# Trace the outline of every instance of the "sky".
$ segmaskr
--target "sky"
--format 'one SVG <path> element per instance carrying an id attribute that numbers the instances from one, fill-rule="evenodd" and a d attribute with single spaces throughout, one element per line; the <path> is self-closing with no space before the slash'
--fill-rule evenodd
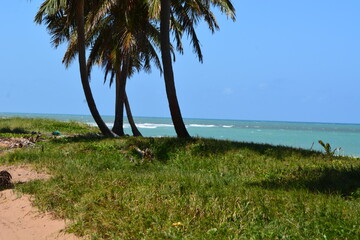
<path id="1" fill-rule="evenodd" d="M 312 122 L 353 123 L 360 124 L 360 0 L 271 0 L 232 0 L 236 9 L 237 19 L 235 23 L 216 11 L 216 15 L 221 29 L 213 35 L 202 21 L 197 28 L 204 55 L 204 64 L 199 63 L 190 46 L 190 42 L 185 38 L 185 54 L 177 56 L 174 69 L 178 97 L 183 117 L 191 118 Z M 67 70 L 61 62 L 66 46 L 62 46 L 56 49 L 52 47 L 50 36 L 44 26 L 36 25 L 33 20 L 41 1 L 37 0 L 13 0 L 3 1 L 0 13 L 0 112 L 23 113 L 75 114 L 90 115 L 81 85 L 77 62 L 75 61 Z M 128 82 L 127 91 L 134 116 L 151 117 L 170 117 L 165 91 L 164 81 L 158 70 L 154 68 L 152 72 L 135 74 Z M 99 110 L 102 115 L 114 115 L 114 89 L 103 83 L 103 73 L 101 69 L 94 69 L 91 80 L 92 89 Z"/>

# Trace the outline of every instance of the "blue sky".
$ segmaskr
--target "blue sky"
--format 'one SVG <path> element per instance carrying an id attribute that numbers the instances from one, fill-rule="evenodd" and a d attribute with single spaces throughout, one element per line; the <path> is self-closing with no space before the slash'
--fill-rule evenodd
<path id="1" fill-rule="evenodd" d="M 360 47 L 360 1 L 356 0 L 301 0 L 296 1 L 282 0 L 236 0 L 237 19 L 235 23 L 218 14 L 221 30 L 212 35 L 204 24 L 199 25 L 198 32 L 203 49 L 205 63 L 199 64 L 190 47 L 185 48 L 185 56 L 178 55 L 174 68 L 179 100 L 184 118 L 199 118 L 320 122 L 360 123 Z M 89 114 L 81 86 L 77 63 L 67 69 L 60 63 L 66 46 L 55 49 L 50 45 L 50 37 L 43 26 L 39 26 L 33 23 L 33 18 L 41 1 L 13 0 L 3 2 L 0 12 L 0 112 L 50 113 L 69 114 Z M 164 83 L 157 70 L 153 69 L 151 74 L 139 73 L 128 81 L 127 89 L 134 116 L 163 117 L 170 117 L 166 99 Z M 103 83 L 103 74 L 101 70 L 94 70 L 91 83 L 96 101 L 101 114 L 114 115 L 114 89 Z"/>

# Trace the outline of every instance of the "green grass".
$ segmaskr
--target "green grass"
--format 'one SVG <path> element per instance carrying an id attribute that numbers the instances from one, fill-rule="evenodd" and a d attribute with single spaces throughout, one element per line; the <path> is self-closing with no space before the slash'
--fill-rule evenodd
<path id="1" fill-rule="evenodd" d="M 48 119 L 43 119 L 21 118 L 0 118 L 0 136 L 9 137 L 22 136 L 26 136 L 31 135 L 32 132 L 39 132 L 43 134 L 51 135 L 52 131 L 59 131 L 63 134 L 83 134 L 87 133 L 96 132 L 96 128 L 87 125 L 82 123 L 71 121 L 73 122 L 62 122 L 54 120 Z"/>
<path id="2" fill-rule="evenodd" d="M 318 152 L 271 145 L 244 143 L 197 138 L 190 140 L 171 138 L 138 138 L 128 137 L 116 139 L 109 139 L 93 136 L 58 138 L 47 142 L 39 142 L 35 148 L 20 149 L 1 157 L 1 163 L 29 163 L 39 168 L 47 169 L 54 177 L 48 181 L 35 181 L 15 186 L 17 190 L 35 195 L 35 204 L 43 210 L 53 211 L 60 217 L 67 218 L 73 221 L 68 230 L 79 235 L 87 235 L 94 239 L 360 239 L 360 159 L 344 157 L 330 157 Z M 153 159 L 144 159 L 135 151 L 135 147 L 142 149 L 149 148 L 153 154 Z"/>

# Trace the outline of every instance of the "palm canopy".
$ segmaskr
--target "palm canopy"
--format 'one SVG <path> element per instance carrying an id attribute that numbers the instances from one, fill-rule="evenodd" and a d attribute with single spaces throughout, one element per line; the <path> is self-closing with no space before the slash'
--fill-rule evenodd
<path id="1" fill-rule="evenodd" d="M 86 44 L 88 47 L 92 45 L 92 50 L 89 57 L 88 64 L 90 68 L 96 63 L 104 67 L 106 74 L 110 72 L 112 64 L 120 61 L 115 61 L 116 56 L 119 59 L 126 55 L 130 55 L 133 60 L 130 75 L 136 70 L 144 69 L 146 72 L 151 69 L 151 61 L 161 70 L 161 65 L 156 53 L 159 48 L 159 36 L 160 4 L 160 0 L 92 0 L 86 2 L 85 7 L 86 23 L 85 21 L 86 37 Z M 180 54 L 184 52 L 182 41 L 184 33 L 189 36 L 194 52 L 197 56 L 200 62 L 204 61 L 199 40 L 196 33 L 195 27 L 202 19 L 213 33 L 220 28 L 211 8 L 218 8 L 223 13 L 233 20 L 235 20 L 235 10 L 230 0 L 171 0 L 171 24 L 170 29 L 174 37 L 176 48 Z M 52 39 L 52 44 L 56 47 L 65 42 L 69 44 L 63 60 L 66 66 L 69 66 L 76 56 L 77 50 L 77 38 L 74 5 L 75 0 L 45 0 L 42 4 L 35 18 L 35 22 L 46 25 Z M 121 44 L 121 51 L 115 51 Z M 109 52 L 107 54 L 104 48 L 107 48 Z M 143 50 L 139 52 L 141 46 Z M 140 53 L 137 55 L 133 53 Z"/>
<path id="2" fill-rule="evenodd" d="M 129 61 L 129 66 L 127 74 L 130 78 L 135 71 L 144 70 L 150 72 L 152 62 L 161 72 L 162 68 L 157 52 L 159 48 L 159 30 L 153 23 L 149 21 L 147 16 L 142 13 L 147 11 L 147 5 L 143 4 L 134 4 L 131 8 L 127 5 L 127 12 L 121 11 L 122 6 L 113 6 L 110 12 L 103 17 L 95 26 L 91 31 L 91 36 L 93 36 L 91 52 L 89 56 L 88 65 L 90 69 L 95 64 L 102 66 L 105 71 L 105 78 L 111 72 L 110 83 L 111 85 L 115 70 L 119 68 L 125 61 Z"/>
<path id="3" fill-rule="evenodd" d="M 230 0 L 171 0 L 170 19 L 170 30 L 173 34 L 175 38 L 177 49 L 180 53 L 183 53 L 183 46 L 181 41 L 184 33 L 187 34 L 190 39 L 194 52 L 197 56 L 200 62 L 203 62 L 203 57 L 199 40 L 197 36 L 195 28 L 202 20 L 207 24 L 211 32 L 214 33 L 215 31 L 220 29 L 215 16 L 211 9 L 214 8 L 219 8 L 222 13 L 224 13 L 234 21 L 235 19 L 235 10 Z"/>
<path id="4" fill-rule="evenodd" d="M 143 13 L 148 11 L 148 5 L 141 0 L 137 1 L 107 1 L 98 1 L 98 5 L 92 4 L 92 6 L 86 14 L 86 45 L 91 48 L 88 65 L 90 71 L 94 64 L 98 64 L 103 67 L 107 73 L 111 72 L 111 68 L 118 68 L 121 64 L 122 59 L 126 56 L 130 56 L 132 67 L 129 72 L 131 76 L 134 70 L 140 71 L 142 69 L 146 71 L 151 71 L 151 61 L 161 72 L 161 65 L 157 53 L 159 46 L 159 32 L 158 28 L 153 22 L 148 20 L 148 15 Z M 77 53 L 77 34 L 74 28 L 75 26 L 68 14 L 69 10 L 60 4 L 55 6 L 51 4 L 52 0 L 47 0 L 42 5 L 35 19 L 36 23 L 45 23 L 52 38 L 53 45 L 57 47 L 62 43 L 67 42 L 68 46 L 62 62 L 68 67 L 75 58 Z"/>

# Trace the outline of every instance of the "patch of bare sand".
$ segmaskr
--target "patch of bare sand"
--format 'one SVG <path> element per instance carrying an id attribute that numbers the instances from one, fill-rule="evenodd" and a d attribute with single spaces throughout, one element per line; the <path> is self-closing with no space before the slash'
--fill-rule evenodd
<path id="1" fill-rule="evenodd" d="M 32 205 L 30 196 L 25 194 L 21 195 L 17 195 L 11 188 L 0 192 L 0 240 L 74 240 L 79 239 L 75 235 L 66 233 L 63 231 L 66 226 L 65 220 L 55 219 L 51 213 L 45 213 L 41 212 Z M 25 182 L 37 179 L 46 179 L 50 178 L 50 175 L 37 172 L 27 165 L 23 165 L 19 166 L 0 166 L 0 170 L 6 170 L 12 175 L 14 183 L 19 182 Z"/>

